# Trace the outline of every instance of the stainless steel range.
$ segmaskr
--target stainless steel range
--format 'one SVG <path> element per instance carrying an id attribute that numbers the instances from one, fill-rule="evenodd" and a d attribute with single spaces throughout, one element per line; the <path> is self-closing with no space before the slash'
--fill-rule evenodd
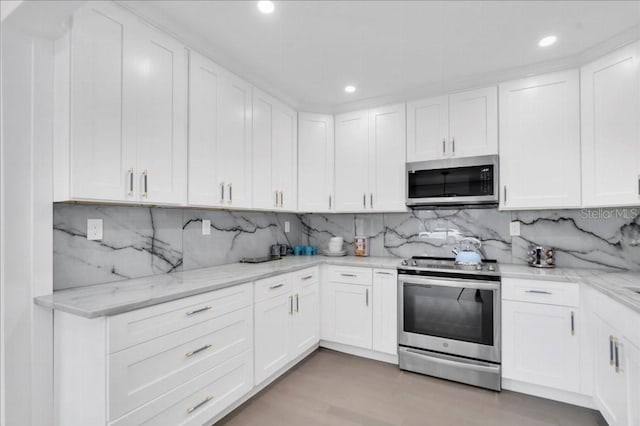
<path id="1" fill-rule="evenodd" d="M 501 347 L 500 336 L 501 304 L 499 267 L 496 261 L 487 260 L 475 265 L 457 265 L 453 259 L 434 257 L 415 257 L 403 261 L 398 270 L 398 319 L 399 367 L 403 369 L 495 390 L 501 390 Z"/>

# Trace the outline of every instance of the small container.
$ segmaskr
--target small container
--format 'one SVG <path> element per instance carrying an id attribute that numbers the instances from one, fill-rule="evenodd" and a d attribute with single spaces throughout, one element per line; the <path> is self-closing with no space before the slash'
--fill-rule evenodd
<path id="1" fill-rule="evenodd" d="M 298 245 L 296 246 L 294 246 L 294 248 L 293 253 L 294 251 L 294 256 L 299 256 L 304 254 L 304 246 Z"/>
<path id="2" fill-rule="evenodd" d="M 280 246 L 279 244 L 275 244 L 270 246 L 270 255 L 273 257 L 279 257 L 280 255 Z"/>
<path id="3" fill-rule="evenodd" d="M 528 257 L 527 259 L 529 266 L 540 268 L 551 268 L 555 267 L 555 249 L 551 247 L 544 246 L 540 246 L 533 244 L 529 246 Z"/>
<path id="4" fill-rule="evenodd" d="M 304 250 L 305 248 L 304 253 L 307 256 L 312 256 L 313 254 L 313 247 L 311 246 L 306 246 L 305 245 Z"/>
<path id="5" fill-rule="evenodd" d="M 369 246 L 368 237 L 362 236 L 355 236 L 354 243 L 354 252 L 355 256 L 369 256 Z"/>
<path id="6" fill-rule="evenodd" d="M 280 244 L 279 247 L 279 252 L 280 256 L 285 256 L 287 255 L 289 251 L 289 247 L 285 244 Z"/>

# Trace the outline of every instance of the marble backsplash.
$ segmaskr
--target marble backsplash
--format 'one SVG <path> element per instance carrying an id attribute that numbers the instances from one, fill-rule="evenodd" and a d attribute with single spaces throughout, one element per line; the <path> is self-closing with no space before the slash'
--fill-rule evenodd
<path id="1" fill-rule="evenodd" d="M 370 255 L 410 257 L 415 255 L 452 256 L 451 250 L 456 246 L 450 239 L 419 236 L 421 232 L 436 235 L 447 229 L 450 235 L 473 236 L 482 240 L 482 256 L 506 263 L 526 263 L 527 246 L 532 243 L 554 247 L 556 251 L 556 265 L 570 267 L 609 268 L 624 270 L 640 270 L 640 209 L 625 209 L 599 209 L 504 212 L 492 209 L 432 210 L 418 210 L 407 213 L 379 214 L 308 214 L 301 217 L 307 243 L 324 247 L 331 236 L 344 236 L 349 252 L 353 253 L 353 242 L 356 235 L 370 237 Z M 509 226 L 511 221 L 519 221 L 521 226 L 520 236 L 510 237 Z"/>
<path id="2" fill-rule="evenodd" d="M 171 208 L 55 204 L 53 223 L 53 266 L 54 290 L 95 284 L 125 279 L 236 262 L 245 257 L 263 256 L 268 254 L 270 245 L 275 243 L 300 244 L 302 240 L 302 225 L 298 215 L 276 213 L 217 211 Z M 103 219 L 103 239 L 99 241 L 86 240 L 86 219 Z M 210 235 L 202 235 L 202 222 L 205 218 L 211 221 Z M 284 233 L 284 221 L 290 221 L 290 233 Z"/>
<path id="3" fill-rule="evenodd" d="M 430 210 L 385 214 L 298 214 L 138 207 L 55 204 L 54 212 L 54 289 L 61 289 L 156 274 L 236 262 L 245 257 L 266 255 L 272 243 L 309 244 L 325 248 L 331 236 L 344 236 L 348 252 L 353 253 L 353 242 L 356 235 L 370 236 L 370 255 L 375 256 L 392 256 L 407 257 L 415 255 L 450 256 L 454 244 L 452 239 L 435 238 L 447 229 L 448 235 L 473 236 L 483 241 L 481 249 L 483 256 L 507 263 L 524 263 L 529 242 L 556 247 L 556 262 L 560 266 L 640 270 L 640 209 L 603 209 L 513 212 L 501 212 L 495 209 Z M 104 237 L 102 241 L 87 241 L 86 236 L 86 219 L 103 219 Z M 517 238 L 509 235 L 510 221 L 520 221 L 522 234 Z M 211 221 L 211 235 L 202 235 L 202 222 L 205 218 Z M 291 232 L 284 233 L 284 221 L 290 222 Z M 419 233 L 430 233 L 427 238 Z"/>

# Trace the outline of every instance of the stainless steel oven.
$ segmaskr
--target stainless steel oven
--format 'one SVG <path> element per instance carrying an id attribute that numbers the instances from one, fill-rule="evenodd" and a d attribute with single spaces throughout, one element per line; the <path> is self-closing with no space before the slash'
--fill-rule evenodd
<path id="1" fill-rule="evenodd" d="M 499 202 L 498 161 L 498 155 L 463 158 L 457 158 L 406 163 L 407 181 L 406 205 L 413 208 L 455 205 L 495 205 Z"/>
<path id="2" fill-rule="evenodd" d="M 406 270 L 399 269 L 398 277 L 399 329 L 398 336 L 400 368 L 498 390 L 501 382 L 501 334 L 500 329 L 501 311 L 500 279 L 497 273 L 458 273 L 453 270 L 436 272 L 410 268 Z"/>

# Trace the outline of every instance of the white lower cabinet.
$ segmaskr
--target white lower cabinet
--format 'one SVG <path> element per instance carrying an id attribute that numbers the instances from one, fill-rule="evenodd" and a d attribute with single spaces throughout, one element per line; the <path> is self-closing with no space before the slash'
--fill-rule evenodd
<path id="1" fill-rule="evenodd" d="M 580 355 L 581 339 L 584 331 L 579 313 L 579 291 L 577 283 L 559 282 L 503 278 L 502 283 L 502 356 L 503 378 L 525 383 L 577 393 L 581 392 L 581 359 Z"/>
<path id="2" fill-rule="evenodd" d="M 605 296 L 592 290 L 588 295 L 588 305 L 591 318 L 591 349 L 594 355 L 593 363 L 594 399 L 596 405 L 610 426 L 633 425 L 640 425 L 640 350 L 638 345 L 640 336 L 636 327 L 640 322 L 640 316 Z"/>
<path id="3" fill-rule="evenodd" d="M 255 384 L 259 385 L 281 369 L 288 363 L 318 343 L 319 337 L 319 274 L 317 268 L 310 268 L 299 272 L 286 274 L 255 282 L 255 293 L 256 301 L 254 309 L 255 313 Z"/>
<path id="4" fill-rule="evenodd" d="M 250 283 L 161 304 L 110 317 L 88 319 L 58 311 L 54 315 L 54 424 L 68 426 L 119 425 L 200 425 L 209 421 L 253 388 L 253 285 Z"/>
<path id="5" fill-rule="evenodd" d="M 398 294 L 397 287 L 397 271 L 385 269 L 373 269 L 373 343 L 372 341 L 373 350 L 390 354 L 397 355 L 397 336 L 398 332 L 397 327 L 397 298 Z"/>
<path id="6" fill-rule="evenodd" d="M 329 341 L 372 350 L 373 310 L 372 271 L 368 268 L 360 268 L 328 266 L 328 281 L 323 289 L 322 304 L 323 311 L 322 320 L 322 338 Z"/>

